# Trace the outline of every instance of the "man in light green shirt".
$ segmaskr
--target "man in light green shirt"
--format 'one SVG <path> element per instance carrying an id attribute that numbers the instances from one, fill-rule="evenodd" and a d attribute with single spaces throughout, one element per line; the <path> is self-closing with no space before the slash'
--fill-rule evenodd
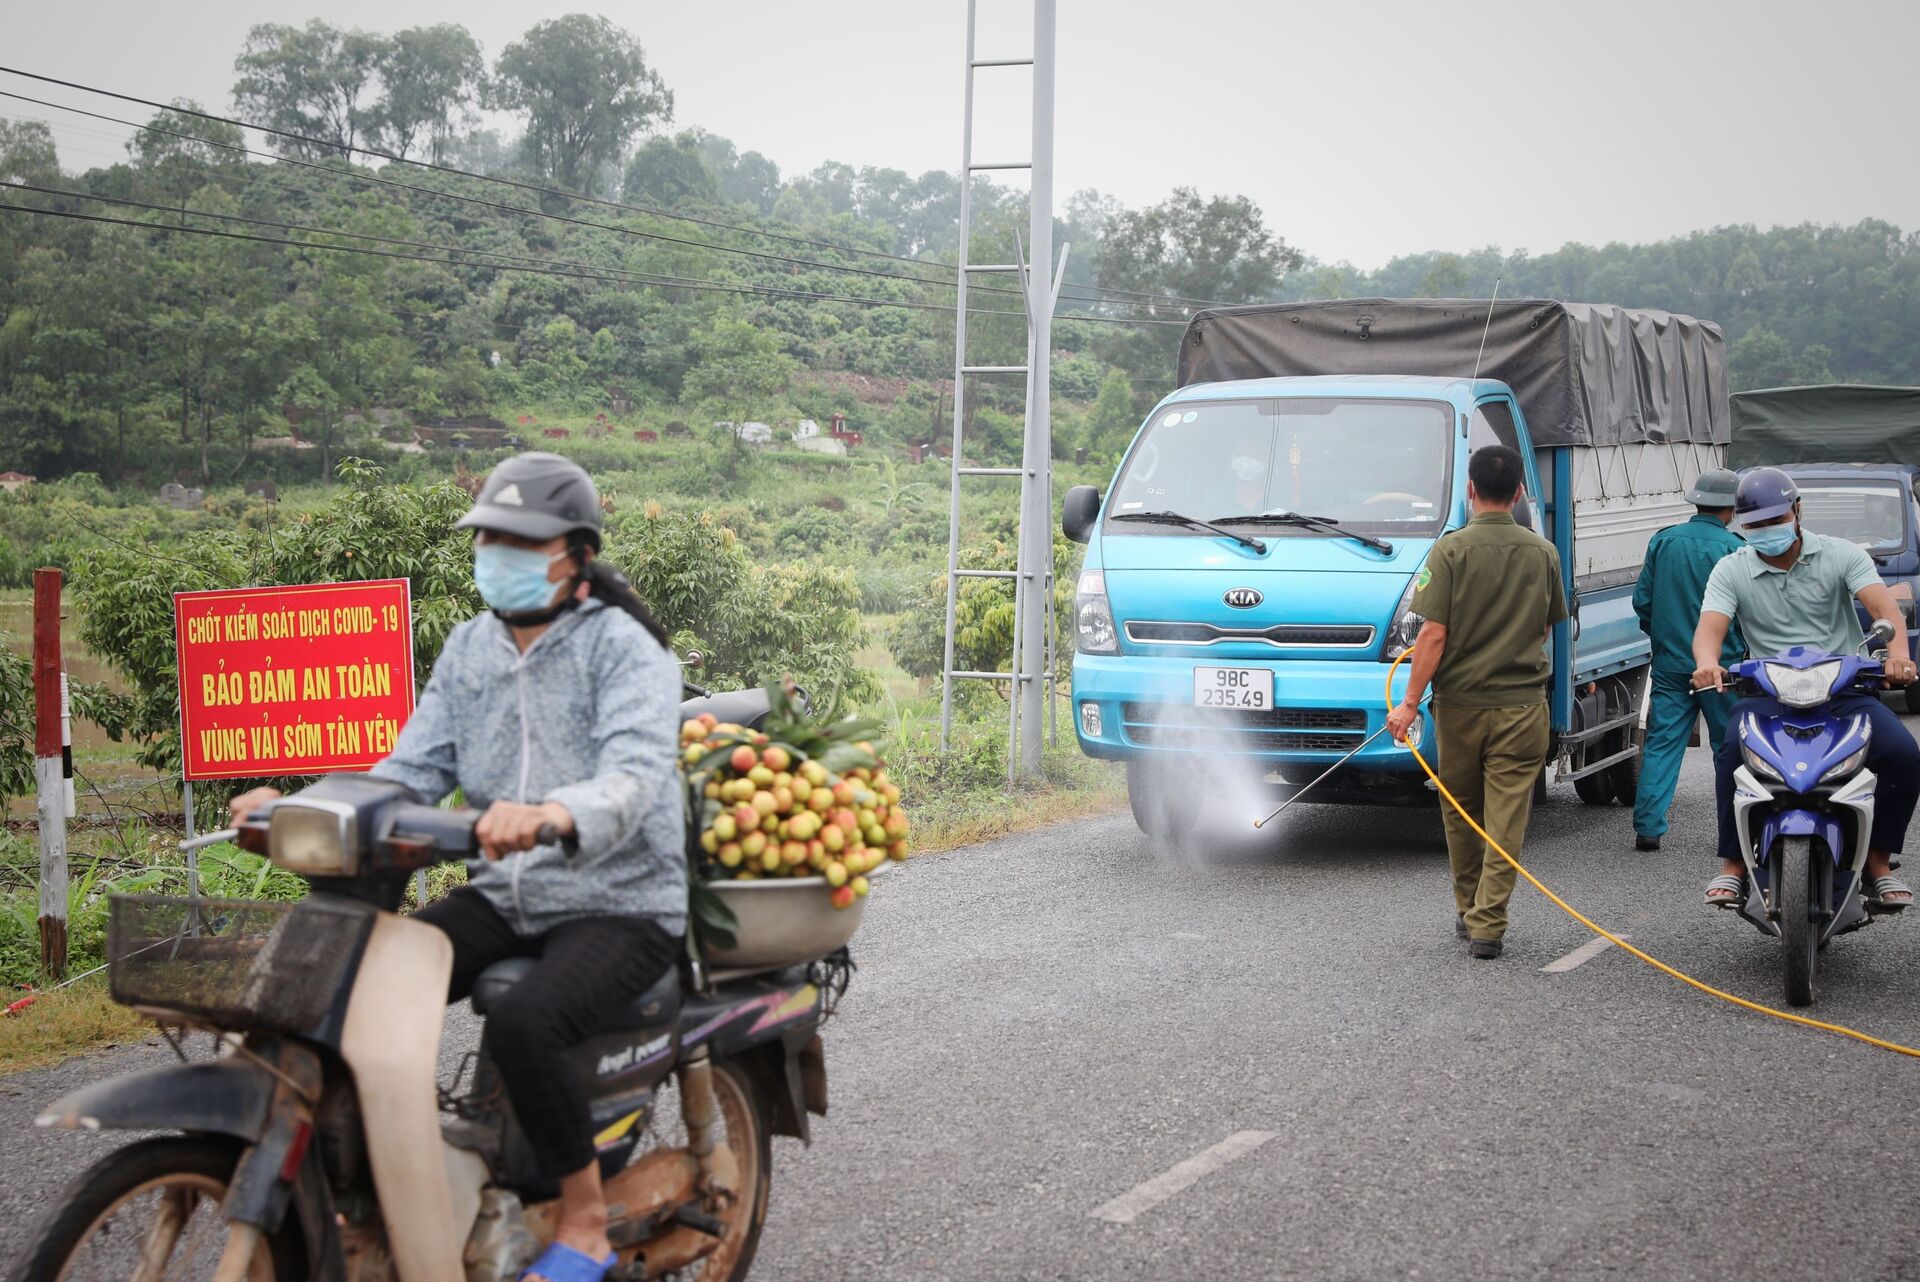
<path id="1" fill-rule="evenodd" d="M 1760 467 L 1742 477 L 1735 501 L 1735 523 L 1748 545 L 1718 562 L 1709 578 L 1693 643 L 1695 689 L 1724 689 L 1728 680 L 1721 649 L 1735 618 L 1753 657 L 1774 656 L 1794 646 L 1815 647 L 1839 656 L 1855 652 L 1865 639 L 1853 603 L 1894 628 L 1885 669 L 1890 683 L 1906 686 L 1916 677 L 1900 610 L 1864 550 L 1803 529 L 1797 488 L 1787 473 Z M 1877 775 L 1875 810 L 1863 880 L 1868 899 L 1884 912 L 1903 909 L 1914 900 L 1912 890 L 1891 875 L 1890 856 L 1899 853 L 1920 792 L 1920 747 L 1896 715 L 1872 694 L 1842 693 L 1830 702 L 1834 715 L 1864 715 L 1872 726 L 1865 765 Z M 1733 818 L 1734 775 L 1742 760 L 1738 733 L 1728 733 L 1717 761 L 1720 873 L 1707 885 L 1706 902 L 1718 907 L 1735 907 L 1746 897 L 1745 864 Z M 1778 710 L 1772 700 L 1748 700 L 1733 708 L 1733 725 L 1746 708 Z"/>

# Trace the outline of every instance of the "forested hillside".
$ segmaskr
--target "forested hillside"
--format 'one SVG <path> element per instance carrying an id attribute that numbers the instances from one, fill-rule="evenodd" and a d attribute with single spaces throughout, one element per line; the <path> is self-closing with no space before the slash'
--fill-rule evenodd
<path id="1" fill-rule="evenodd" d="M 8 74 L 0 107 L 0 466 L 48 479 L 78 471 L 144 481 L 233 478 L 291 426 L 318 450 L 274 456 L 275 474 L 327 478 L 376 408 L 410 417 L 625 414 L 629 427 L 850 413 L 883 446 L 945 434 L 959 184 L 951 174 L 836 164 L 786 176 L 764 155 L 675 120 L 673 96 L 633 36 L 603 19 L 574 15 L 538 23 L 491 59 L 456 25 L 381 33 L 261 25 L 237 54 L 231 104 L 147 104 Z M 1907 332 L 1920 307 L 1915 238 L 1889 226 L 1712 229 L 1661 244 L 1414 255 L 1370 272 L 1303 259 L 1247 200 L 1178 190 L 1154 208 L 1128 209 L 1094 191 L 1067 200 L 1055 237 L 1073 246 L 1056 338 L 1062 450 L 1111 456 L 1167 381 L 1181 324 L 1198 304 L 1361 295 L 1535 294 L 1685 310 L 1725 325 L 1740 387 L 1809 379 L 1920 382 Z M 1025 329 L 1007 279 L 983 276 L 970 294 L 976 360 L 1018 362 Z M 975 259 L 1008 260 L 1025 223 L 1024 198 L 983 180 L 975 186 Z M 1017 449 L 1017 434 L 989 419 L 974 438 L 989 459 Z M 102 141 L 60 155 L 43 118 Z M 983 410 L 1018 408 L 1017 380 L 981 389 Z M 890 390 L 861 404 L 850 389 L 879 384 Z"/>

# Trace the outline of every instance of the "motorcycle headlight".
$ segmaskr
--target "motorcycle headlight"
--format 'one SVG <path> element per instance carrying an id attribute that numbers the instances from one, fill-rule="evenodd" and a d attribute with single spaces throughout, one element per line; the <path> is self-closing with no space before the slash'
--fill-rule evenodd
<path id="1" fill-rule="evenodd" d="M 1759 778 L 1776 782 L 1784 782 L 1784 777 L 1778 770 L 1751 747 L 1750 741 L 1759 737 L 1758 723 L 1752 713 L 1743 715 L 1738 731 L 1742 756 L 1745 763 Z"/>
<path id="2" fill-rule="evenodd" d="M 1784 782 L 1784 778 L 1779 771 L 1744 742 L 1740 745 L 1744 762 L 1759 778 L 1776 782 Z"/>
<path id="3" fill-rule="evenodd" d="M 1425 619 L 1411 610 L 1411 602 L 1417 589 L 1417 577 L 1409 579 L 1408 584 L 1396 607 L 1392 621 L 1388 628 L 1382 653 L 1382 661 L 1391 662 L 1400 658 L 1413 647 Z"/>
<path id="4" fill-rule="evenodd" d="M 1117 652 L 1117 634 L 1110 606 L 1105 593 L 1103 571 L 1089 570 L 1082 573 L 1077 585 L 1075 604 L 1075 632 L 1077 649 L 1083 653 L 1096 654 Z"/>
<path id="5" fill-rule="evenodd" d="M 301 874 L 327 876 L 352 876 L 358 868 L 359 854 L 353 816 L 330 808 L 283 801 L 276 805 L 269 816 L 268 855 L 272 863 Z"/>
<path id="6" fill-rule="evenodd" d="M 1821 780 L 1841 780 L 1857 772 L 1863 766 L 1867 748 L 1863 746 L 1822 773 Z"/>
<path id="7" fill-rule="evenodd" d="M 1764 672 L 1778 699 L 1784 705 L 1797 708 L 1815 707 L 1831 699 L 1833 687 L 1841 671 L 1841 664 L 1837 659 L 1802 669 L 1794 668 L 1784 664 L 1768 663 L 1763 664 Z"/>

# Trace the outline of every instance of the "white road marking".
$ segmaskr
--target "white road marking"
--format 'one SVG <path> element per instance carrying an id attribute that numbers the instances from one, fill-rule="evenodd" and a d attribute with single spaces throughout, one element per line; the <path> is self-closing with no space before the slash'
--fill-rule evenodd
<path id="1" fill-rule="evenodd" d="M 1240 1131 L 1198 1155 L 1181 1162 L 1091 1212 L 1092 1217 L 1112 1223 L 1130 1223 L 1139 1215 L 1184 1190 L 1205 1176 L 1241 1157 L 1277 1137 L 1277 1133 L 1260 1131 Z"/>
<path id="2" fill-rule="evenodd" d="M 1604 937 L 1595 936 L 1592 940 L 1541 968 L 1542 973 L 1562 973 L 1573 969 L 1591 960 L 1613 946 L 1612 941 Z M 1618 937 L 1624 940 L 1629 940 L 1630 936 L 1622 934 Z"/>

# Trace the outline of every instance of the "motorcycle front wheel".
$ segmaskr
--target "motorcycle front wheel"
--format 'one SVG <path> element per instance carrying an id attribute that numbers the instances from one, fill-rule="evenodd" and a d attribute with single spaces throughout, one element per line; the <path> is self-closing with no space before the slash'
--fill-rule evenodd
<path id="1" fill-rule="evenodd" d="M 236 1143 L 203 1138 L 168 1137 L 141 1141 L 110 1153 L 73 1180 L 56 1197 L 21 1255 L 20 1282 L 176 1282 L 202 1282 L 213 1277 L 227 1239 L 227 1225 L 220 1208 L 241 1149 Z M 305 1273 L 298 1229 L 290 1212 L 287 1223 L 254 1252 L 248 1282 L 291 1282 Z"/>
<path id="2" fill-rule="evenodd" d="M 1773 855 L 1773 884 L 1777 887 L 1780 931 L 1783 950 L 1785 999 L 1790 1006 L 1805 1007 L 1814 1002 L 1814 983 L 1821 924 L 1816 916 L 1812 880 L 1812 841 L 1808 836 L 1791 836 L 1780 838 Z"/>

